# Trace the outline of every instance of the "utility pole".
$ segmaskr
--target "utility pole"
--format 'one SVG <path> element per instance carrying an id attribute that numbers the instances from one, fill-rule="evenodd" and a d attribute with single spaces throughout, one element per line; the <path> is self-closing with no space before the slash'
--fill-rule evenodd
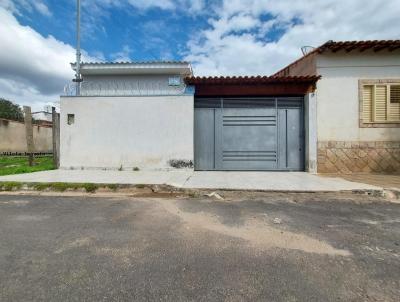
<path id="1" fill-rule="evenodd" d="M 80 84 L 82 80 L 80 72 L 81 54 L 80 47 L 80 0 L 77 0 L 77 5 L 76 34 L 76 64 L 76 68 L 75 79 L 72 81 L 76 83 L 76 96 L 80 96 Z"/>

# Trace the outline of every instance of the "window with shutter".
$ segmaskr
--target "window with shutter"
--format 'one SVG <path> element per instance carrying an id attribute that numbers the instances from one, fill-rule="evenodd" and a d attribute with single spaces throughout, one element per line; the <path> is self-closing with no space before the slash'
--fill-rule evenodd
<path id="1" fill-rule="evenodd" d="M 400 121 L 400 85 L 391 85 L 390 88 L 390 98 L 389 107 L 390 105 L 389 112 L 390 114 L 389 119 L 392 120 L 396 121 Z"/>
<path id="2" fill-rule="evenodd" d="M 387 106 L 387 101 L 386 86 L 376 85 L 375 88 L 374 109 L 375 113 L 374 117 L 374 121 L 379 122 L 383 122 L 387 120 L 387 114 L 386 110 Z"/>
<path id="3" fill-rule="evenodd" d="M 362 105 L 363 113 L 363 120 L 366 122 L 370 122 L 374 119 L 372 119 L 373 112 L 372 108 L 373 106 L 372 102 L 373 98 L 373 85 L 363 86 L 363 101 Z"/>
<path id="4" fill-rule="evenodd" d="M 382 81 L 376 84 L 362 85 L 362 111 L 361 115 L 363 123 L 375 123 L 379 124 L 392 123 L 400 123 L 400 84 L 393 84 L 385 83 Z"/>

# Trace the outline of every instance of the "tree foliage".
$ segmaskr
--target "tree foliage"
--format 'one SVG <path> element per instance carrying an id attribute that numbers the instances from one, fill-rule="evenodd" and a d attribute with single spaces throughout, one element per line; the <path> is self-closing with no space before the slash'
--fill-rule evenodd
<path id="1" fill-rule="evenodd" d="M 0 118 L 8 119 L 10 120 L 23 121 L 24 117 L 22 109 L 17 105 L 8 100 L 4 99 L 5 98 L 0 98 Z"/>

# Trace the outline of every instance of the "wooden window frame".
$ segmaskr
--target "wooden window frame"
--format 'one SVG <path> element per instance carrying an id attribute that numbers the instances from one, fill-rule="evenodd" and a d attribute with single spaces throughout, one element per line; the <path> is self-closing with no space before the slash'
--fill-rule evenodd
<path id="1" fill-rule="evenodd" d="M 363 87 L 369 85 L 390 85 L 394 84 L 396 85 L 400 85 L 400 79 L 364 79 L 359 81 L 359 89 L 358 93 L 359 97 L 359 127 L 362 128 L 400 128 L 400 121 L 389 121 L 381 122 L 383 121 L 375 122 L 365 122 L 363 118 Z M 387 89 L 387 102 L 391 103 L 390 102 L 390 89 Z M 389 103 L 386 107 L 387 112 L 386 113 L 389 117 Z M 371 109 L 374 115 L 375 108 L 374 103 Z"/>

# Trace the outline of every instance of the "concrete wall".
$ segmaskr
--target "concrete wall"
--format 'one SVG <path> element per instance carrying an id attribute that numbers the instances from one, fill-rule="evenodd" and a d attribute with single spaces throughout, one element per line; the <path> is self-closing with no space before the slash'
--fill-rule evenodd
<path id="1" fill-rule="evenodd" d="M 82 82 L 81 95 L 84 96 L 115 96 L 122 95 L 120 96 L 131 95 L 168 95 L 181 94 L 184 88 L 183 78 L 179 75 L 161 74 L 157 75 L 153 74 L 154 75 L 84 75 L 84 82 Z M 179 77 L 181 80 L 181 85 L 177 86 L 173 86 L 169 85 L 169 77 Z"/>
<path id="2" fill-rule="evenodd" d="M 370 52 L 361 53 L 355 52 L 340 54 L 323 54 L 317 57 L 317 72 L 323 77 L 317 83 L 317 89 L 318 139 L 321 141 L 391 141 L 400 140 L 400 132 L 399 128 L 359 128 L 359 108 L 358 81 L 361 79 L 400 79 L 400 51 L 387 52 L 383 51 L 378 53 Z"/>
<path id="3" fill-rule="evenodd" d="M 113 97 L 62 97 L 60 122 L 61 136 L 60 164 L 61 168 L 102 168 L 117 169 L 121 167 L 127 170 L 137 167 L 142 170 L 165 169 L 171 168 L 168 160 L 178 160 L 193 161 L 193 96 L 183 96 Z M 67 114 L 75 114 L 75 122 L 71 125 L 67 125 Z"/>
<path id="4" fill-rule="evenodd" d="M 312 173 L 317 173 L 317 124 L 317 102 L 315 93 L 309 93 L 305 95 L 304 100 L 305 139 L 305 171 Z"/>
<path id="5" fill-rule="evenodd" d="M 25 124 L 21 122 L 12 121 L 3 119 L 0 119 L 0 153 L 7 152 L 11 152 L 20 153 L 27 152 L 27 147 L 25 129 Z M 52 128 L 48 127 L 33 125 L 33 133 L 35 152 L 52 152 Z"/>

